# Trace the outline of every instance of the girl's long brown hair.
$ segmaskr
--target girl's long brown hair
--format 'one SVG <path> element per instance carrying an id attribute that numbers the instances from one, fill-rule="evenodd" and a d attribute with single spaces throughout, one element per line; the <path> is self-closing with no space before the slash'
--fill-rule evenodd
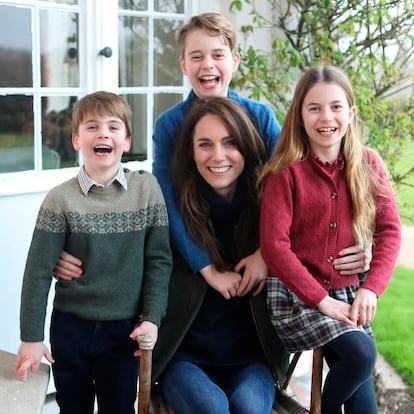
<path id="1" fill-rule="evenodd" d="M 315 84 L 323 82 L 336 84 L 345 92 L 349 106 L 355 106 L 355 99 L 351 83 L 343 71 L 337 67 L 331 66 L 322 66 L 309 69 L 303 76 L 297 84 L 292 102 L 285 119 L 275 153 L 265 166 L 258 180 L 259 188 L 263 190 L 266 177 L 271 174 L 275 174 L 287 167 L 306 158 L 311 151 L 308 138 L 303 125 L 302 106 L 307 93 Z M 357 244 L 367 249 L 371 245 L 375 222 L 376 209 L 372 190 L 379 187 L 378 181 L 370 169 L 359 135 L 356 115 L 349 126 L 345 135 L 342 140 L 342 146 L 341 150 L 345 161 L 345 171 L 347 184 L 352 200 L 354 221 L 353 226 L 354 236 Z"/>
<path id="2" fill-rule="evenodd" d="M 256 182 L 266 159 L 266 153 L 265 146 L 254 125 L 241 107 L 234 102 L 227 98 L 213 97 L 215 98 L 200 99 L 193 105 L 181 129 L 173 159 L 173 170 L 175 189 L 185 224 L 189 234 L 209 255 L 217 270 L 222 271 L 231 267 L 222 257 L 216 240 L 212 231 L 209 218 L 209 205 L 202 195 L 199 184 L 200 176 L 194 161 L 194 153 L 193 140 L 195 128 L 199 120 L 208 115 L 214 115 L 219 117 L 224 121 L 240 152 L 244 157 L 244 170 L 238 180 L 244 180 L 247 191 L 247 197 L 246 216 L 239 230 L 237 244 L 240 248 L 238 252 L 239 259 L 251 253 L 258 241 L 259 199 Z"/>

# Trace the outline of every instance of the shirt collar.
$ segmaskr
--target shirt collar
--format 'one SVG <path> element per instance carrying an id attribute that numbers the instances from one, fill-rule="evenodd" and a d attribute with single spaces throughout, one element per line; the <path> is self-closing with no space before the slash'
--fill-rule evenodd
<path id="1" fill-rule="evenodd" d="M 78 178 L 81 190 L 86 197 L 93 186 L 102 187 L 107 187 L 116 181 L 127 191 L 127 181 L 123 167 L 120 167 L 115 177 L 106 185 L 99 184 L 96 182 L 88 175 L 83 166 L 79 169 Z"/>

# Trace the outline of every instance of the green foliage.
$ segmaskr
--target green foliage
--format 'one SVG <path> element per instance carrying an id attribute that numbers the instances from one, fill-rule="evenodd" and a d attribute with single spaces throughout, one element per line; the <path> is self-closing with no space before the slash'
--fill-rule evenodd
<path id="1" fill-rule="evenodd" d="M 330 64 L 342 67 L 347 73 L 354 87 L 362 129 L 362 138 L 367 145 L 377 150 L 385 161 L 394 184 L 398 188 L 413 185 L 414 166 L 398 172 L 394 167 L 414 138 L 414 98 L 412 94 L 414 83 L 414 0 L 374 0 L 359 2 L 354 0 L 292 1 L 269 0 L 258 2 L 254 0 L 233 0 L 230 4 L 230 11 L 237 13 L 247 8 L 251 20 L 240 28 L 244 38 L 240 47 L 241 61 L 240 68 L 233 81 L 234 87 L 245 91 L 254 99 L 267 101 L 273 108 L 278 119 L 282 123 L 288 108 L 293 90 L 299 75 L 308 68 L 320 64 Z M 249 36 L 262 31 L 271 34 L 272 40 L 266 49 L 254 48 L 249 44 Z M 263 13 L 265 4 L 269 10 Z"/>
<path id="2" fill-rule="evenodd" d="M 412 391 L 414 392 L 414 343 L 412 340 L 412 333 L 414 329 L 414 311 L 411 305 L 414 294 L 414 270 L 410 270 L 402 268 L 396 268 L 388 288 L 384 294 L 379 298 L 377 312 L 373 327 L 376 339 L 376 343 L 379 351 L 408 382 L 411 386 Z"/>

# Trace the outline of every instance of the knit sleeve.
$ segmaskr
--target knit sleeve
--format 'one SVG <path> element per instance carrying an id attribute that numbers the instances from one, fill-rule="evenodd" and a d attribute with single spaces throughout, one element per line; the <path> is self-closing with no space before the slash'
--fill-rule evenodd
<path id="1" fill-rule="evenodd" d="M 162 318 L 165 314 L 167 304 L 168 288 L 172 266 L 172 256 L 170 248 L 168 220 L 167 210 L 161 190 L 158 184 L 153 176 L 147 175 L 148 179 L 151 183 L 150 198 L 148 202 L 149 206 L 145 242 L 145 252 L 142 294 L 143 302 L 142 306 L 143 310 L 142 319 L 150 321 L 159 326 Z"/>
<path id="2" fill-rule="evenodd" d="M 379 178 L 381 186 L 376 191 L 375 197 L 376 207 L 376 216 L 374 238 L 372 253 L 372 259 L 367 277 L 363 284 L 363 287 L 371 290 L 379 296 L 384 292 L 388 284 L 397 261 L 399 251 L 401 243 L 401 225 L 395 196 L 382 161 L 374 151 L 366 149 L 370 165 Z"/>
<path id="3" fill-rule="evenodd" d="M 48 296 L 52 278 L 53 269 L 61 251 L 64 247 L 65 235 L 65 228 L 63 215 L 60 211 L 60 207 L 51 191 L 45 198 L 39 211 L 28 254 L 23 279 L 21 298 L 20 319 L 21 340 L 28 342 L 39 342 L 44 340 L 44 330 Z"/>
<path id="4" fill-rule="evenodd" d="M 167 207 L 169 217 L 171 241 L 195 273 L 210 264 L 211 260 L 207 253 L 196 244 L 188 234 L 180 210 L 174 188 L 172 177 L 172 161 L 179 129 L 184 120 L 186 113 L 184 104 L 179 104 L 160 116 L 155 123 L 153 137 L 154 152 L 153 173 L 157 178 L 163 193 Z"/>

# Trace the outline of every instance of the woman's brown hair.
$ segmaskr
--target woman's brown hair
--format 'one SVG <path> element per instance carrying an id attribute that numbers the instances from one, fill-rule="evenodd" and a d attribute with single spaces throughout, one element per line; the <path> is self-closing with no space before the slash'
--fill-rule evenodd
<path id="1" fill-rule="evenodd" d="M 252 253 L 252 241 L 255 248 L 258 241 L 259 200 L 256 182 L 266 158 L 265 146 L 254 125 L 242 108 L 234 102 L 227 98 L 213 97 L 215 98 L 200 99 L 193 105 L 181 129 L 174 155 L 173 167 L 174 181 L 180 207 L 188 233 L 210 256 L 213 263 L 219 271 L 229 268 L 222 257 L 210 225 L 209 214 L 209 207 L 201 192 L 199 181 L 201 177 L 194 161 L 194 153 L 193 140 L 195 128 L 199 120 L 208 115 L 214 115 L 220 117 L 226 125 L 238 149 L 244 158 L 244 170 L 238 180 L 244 180 L 247 196 L 246 216 L 238 232 L 239 236 L 237 243 L 240 247 L 238 254 L 240 258 Z"/>

